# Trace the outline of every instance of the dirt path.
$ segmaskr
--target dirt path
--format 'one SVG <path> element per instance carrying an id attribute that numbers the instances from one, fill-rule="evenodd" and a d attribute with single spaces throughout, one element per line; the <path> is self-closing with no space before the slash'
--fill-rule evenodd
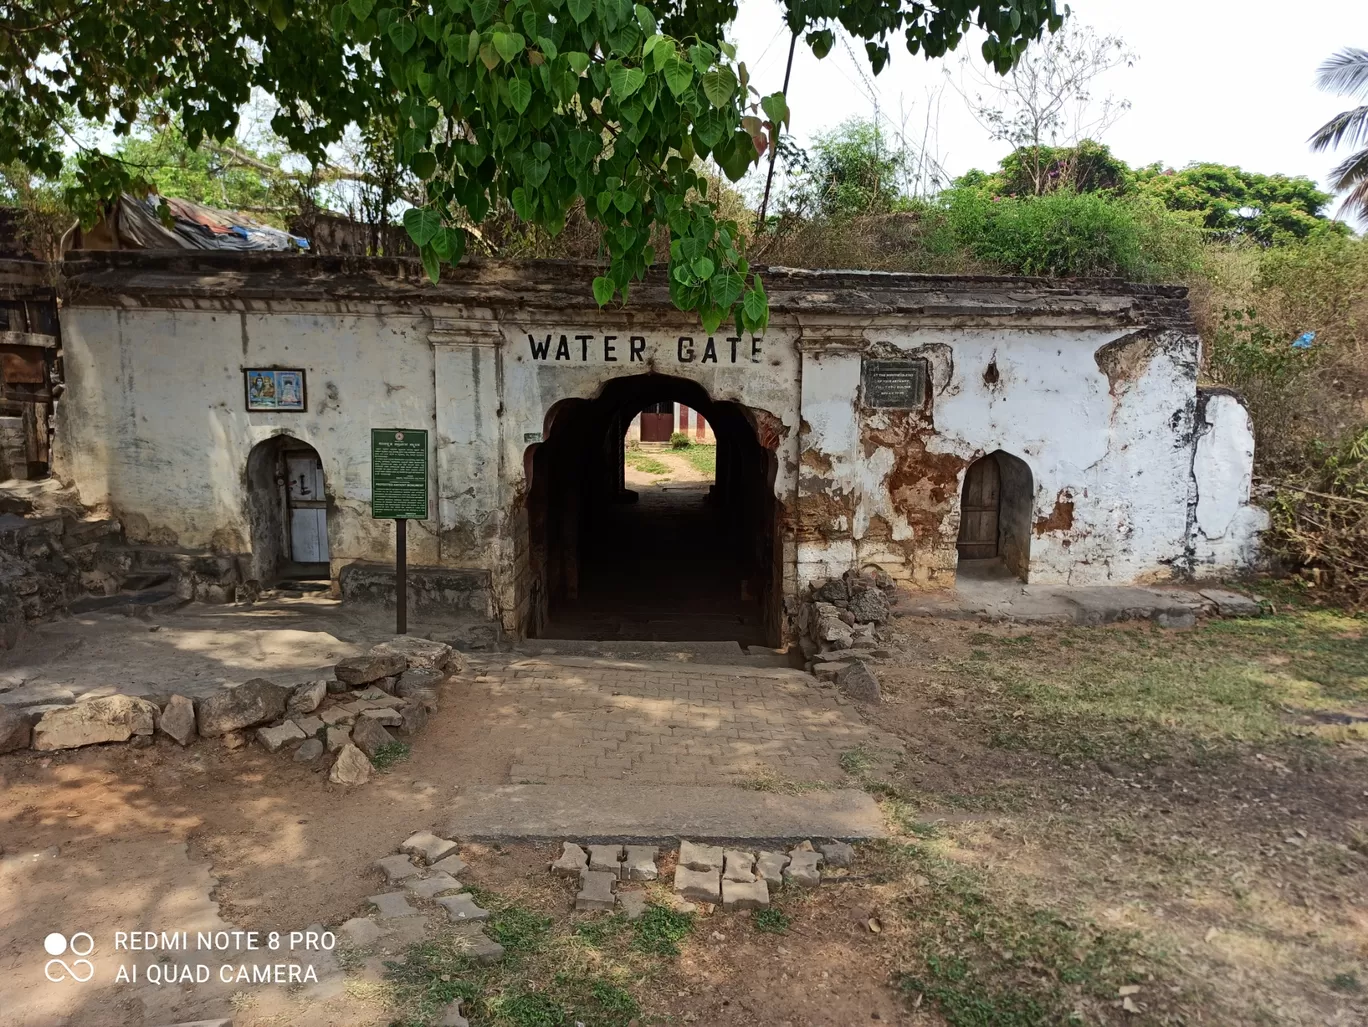
<path id="1" fill-rule="evenodd" d="M 699 470 L 680 452 L 666 449 L 629 451 L 626 461 L 624 474 L 627 485 L 633 487 L 659 485 L 664 482 L 679 484 L 697 484 L 710 483 L 715 479 L 712 473 Z M 652 468 L 651 463 L 659 464 L 664 470 Z"/>

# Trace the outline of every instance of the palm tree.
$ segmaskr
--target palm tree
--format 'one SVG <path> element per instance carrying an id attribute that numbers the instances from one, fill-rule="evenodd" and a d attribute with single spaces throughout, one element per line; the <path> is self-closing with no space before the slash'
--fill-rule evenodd
<path id="1" fill-rule="evenodd" d="M 1347 191 L 1344 201 L 1345 208 L 1368 220 L 1368 102 L 1338 114 L 1314 133 L 1309 141 L 1315 152 L 1338 148 L 1342 143 L 1351 147 L 1362 146 L 1332 170 L 1330 185 L 1335 192 Z M 1349 47 L 1329 58 L 1317 70 L 1316 82 L 1320 89 L 1359 100 L 1368 100 L 1368 50 Z"/>

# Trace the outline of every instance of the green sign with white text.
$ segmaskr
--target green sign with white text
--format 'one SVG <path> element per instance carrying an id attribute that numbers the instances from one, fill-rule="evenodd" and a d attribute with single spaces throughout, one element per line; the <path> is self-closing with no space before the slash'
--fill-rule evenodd
<path id="1" fill-rule="evenodd" d="M 429 517 L 428 482 L 428 434 L 426 430 L 400 429 L 371 429 L 372 490 L 372 517 L 378 519 L 402 519 L 425 520 Z"/>

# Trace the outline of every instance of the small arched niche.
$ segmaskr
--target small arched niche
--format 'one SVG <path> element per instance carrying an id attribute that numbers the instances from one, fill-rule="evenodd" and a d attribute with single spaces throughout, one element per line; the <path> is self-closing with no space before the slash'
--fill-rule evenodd
<path id="1" fill-rule="evenodd" d="M 977 578 L 1012 577 L 1028 582 L 1034 486 L 1030 468 L 1022 459 L 999 449 L 975 461 L 966 471 L 962 488 L 957 575 Z"/>
<path id="2" fill-rule="evenodd" d="M 252 541 L 251 576 L 265 585 L 284 580 L 316 580 L 330 577 L 326 485 L 321 460 L 315 448 L 293 437 L 281 435 L 257 444 L 249 454 L 247 468 L 247 509 Z"/>

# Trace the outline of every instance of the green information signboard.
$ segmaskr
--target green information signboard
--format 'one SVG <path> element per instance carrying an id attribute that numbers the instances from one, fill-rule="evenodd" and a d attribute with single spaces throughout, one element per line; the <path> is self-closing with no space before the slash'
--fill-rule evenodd
<path id="1" fill-rule="evenodd" d="M 426 430 L 399 429 L 371 429 L 372 494 L 372 517 L 378 519 L 402 519 L 425 520 L 429 515 L 428 482 L 428 434 Z"/>

